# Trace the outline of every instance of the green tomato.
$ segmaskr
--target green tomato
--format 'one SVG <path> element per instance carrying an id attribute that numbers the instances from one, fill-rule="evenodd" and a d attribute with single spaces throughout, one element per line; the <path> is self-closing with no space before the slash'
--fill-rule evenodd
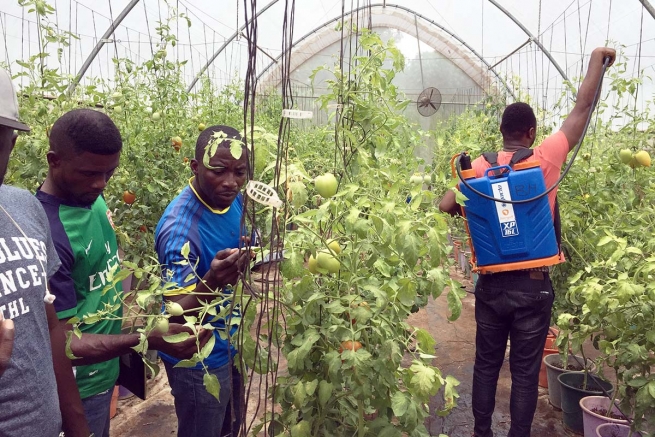
<path id="1" fill-rule="evenodd" d="M 182 306 L 176 302 L 167 302 L 166 305 L 166 309 L 169 314 L 173 316 L 181 316 L 184 312 L 184 310 Z"/>
<path id="2" fill-rule="evenodd" d="M 113 110 L 117 112 L 121 112 L 123 108 L 121 107 L 123 106 L 117 105 L 113 107 Z"/>
<path id="3" fill-rule="evenodd" d="M 421 174 L 415 174 L 411 176 L 410 180 L 410 184 L 415 185 L 423 184 L 423 176 L 419 175 Z"/>
<path id="4" fill-rule="evenodd" d="M 621 162 L 625 164 L 629 164 L 631 162 L 632 158 L 632 151 L 628 149 L 622 149 L 619 153 L 619 155 Z"/>
<path id="5" fill-rule="evenodd" d="M 155 324 L 155 329 L 161 333 L 164 334 L 168 332 L 169 328 L 169 321 L 168 319 L 164 317 L 159 317 Z"/>
<path id="6" fill-rule="evenodd" d="M 330 273 L 338 273 L 340 268 L 340 262 L 330 253 L 326 251 L 322 251 L 317 254 L 317 266 L 322 269 L 326 270 Z"/>
<path id="7" fill-rule="evenodd" d="M 431 176 L 429 175 L 424 175 L 423 178 L 423 183 L 429 184 L 430 182 L 431 184 Z"/>
<path id="8" fill-rule="evenodd" d="M 156 121 L 160 120 L 161 116 L 159 112 L 156 112 L 152 114 L 152 118 L 155 122 Z"/>
<path id="9" fill-rule="evenodd" d="M 312 255 L 311 255 L 308 261 L 308 270 L 313 274 L 320 274 L 319 270 L 318 272 L 318 267 L 316 258 Z"/>
<path id="10" fill-rule="evenodd" d="M 112 99 L 116 100 L 122 98 L 122 93 L 120 92 L 114 92 L 111 96 Z"/>
<path id="11" fill-rule="evenodd" d="M 329 240 L 327 244 L 328 248 L 338 255 L 339 254 L 340 254 L 342 249 L 341 248 L 337 240 L 331 239 L 333 240 Z"/>
<path id="12" fill-rule="evenodd" d="M 338 183 L 337 179 L 334 175 L 330 173 L 325 174 L 315 178 L 315 186 L 318 193 L 324 198 L 329 198 L 333 196 L 337 193 Z"/>

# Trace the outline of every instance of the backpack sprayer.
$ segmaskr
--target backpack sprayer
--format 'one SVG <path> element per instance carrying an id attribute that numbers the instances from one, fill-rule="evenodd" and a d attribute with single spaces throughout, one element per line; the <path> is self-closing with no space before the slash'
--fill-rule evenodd
<path id="1" fill-rule="evenodd" d="M 555 184 L 547 189 L 539 161 L 519 162 L 532 154 L 532 150 L 526 149 L 526 153 L 514 152 L 518 159 L 513 158 L 509 165 L 498 165 L 493 163 L 479 179 L 471 165 L 471 157 L 465 152 L 454 155 L 451 160 L 452 174 L 460 179 L 460 190 L 468 199 L 462 209 L 472 254 L 473 272 L 490 273 L 548 267 L 560 263 L 559 245 L 555 230 L 554 222 L 547 195 L 557 187 L 568 173 L 581 146 L 591 121 L 593 111 L 590 111 L 580 139 L 566 168 Z M 610 58 L 606 56 L 593 101 L 594 107 L 599 97 L 604 74 L 609 64 Z"/>

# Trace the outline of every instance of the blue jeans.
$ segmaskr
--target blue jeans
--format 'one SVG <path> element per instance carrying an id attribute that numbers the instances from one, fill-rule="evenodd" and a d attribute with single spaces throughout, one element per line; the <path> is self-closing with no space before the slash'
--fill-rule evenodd
<path id="1" fill-rule="evenodd" d="M 90 431 L 96 437 L 109 437 L 110 421 L 110 409 L 111 399 L 113 392 L 113 386 L 110 390 L 82 399 L 82 403 Z"/>
<path id="2" fill-rule="evenodd" d="M 475 288 L 476 348 L 473 382 L 472 407 L 475 420 L 474 437 L 493 437 L 491 426 L 495 403 L 497 380 L 504 360 L 508 336 L 510 340 L 509 360 L 512 383 L 510 401 L 511 426 L 508 437 L 529 437 L 538 397 L 538 379 L 543 349 L 549 326 L 554 295 L 548 272 L 506 272 L 480 276 Z"/>
<path id="3" fill-rule="evenodd" d="M 208 370 L 217 377 L 220 385 L 219 400 L 207 392 L 203 384 L 204 370 L 184 368 L 176 368 L 171 364 L 164 361 L 165 366 L 172 392 L 178 423 L 178 437 L 238 437 L 241 421 L 241 408 L 244 401 L 244 390 L 241 375 L 235 366 L 230 367 L 229 363 L 219 368 Z"/>

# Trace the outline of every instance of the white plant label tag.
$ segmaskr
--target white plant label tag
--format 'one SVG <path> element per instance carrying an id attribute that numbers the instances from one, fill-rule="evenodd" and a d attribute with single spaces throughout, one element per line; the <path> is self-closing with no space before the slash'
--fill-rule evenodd
<path id="1" fill-rule="evenodd" d="M 313 111 L 306 111 L 286 109 L 282 109 L 282 117 L 286 118 L 299 119 L 312 119 L 313 117 Z"/>

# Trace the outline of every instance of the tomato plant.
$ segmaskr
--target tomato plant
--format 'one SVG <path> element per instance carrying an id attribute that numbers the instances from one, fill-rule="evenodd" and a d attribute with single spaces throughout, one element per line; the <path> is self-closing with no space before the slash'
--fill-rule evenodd
<path id="1" fill-rule="evenodd" d="M 428 435 L 422 422 L 430 413 L 426 406 L 428 398 L 441 392 L 446 401 L 444 413 L 455 405 L 457 381 L 432 365 L 435 341 L 427 331 L 414 328 L 406 322 L 413 306 L 425 307 L 429 296 L 438 297 L 447 285 L 451 319 L 456 319 L 461 311 L 461 289 L 448 275 L 447 220 L 432 207 L 436 195 L 408 181 L 418 165 L 413 149 L 423 138 L 399 112 L 408 102 L 401 99 L 390 78 L 402 67 L 403 57 L 393 45 L 386 45 L 374 34 L 365 31 L 360 40 L 363 51 L 373 55 L 357 59 L 356 84 L 336 67 L 330 85 L 330 92 L 320 99 L 325 108 L 345 88 L 344 111 L 335 114 L 335 127 L 322 128 L 323 134 L 312 134 L 293 143 L 289 168 L 281 179 L 287 182 L 286 196 L 291 228 L 284 239 L 285 257 L 281 270 L 285 278 L 282 298 L 286 321 L 282 347 L 288 366 L 288 376 L 279 376 L 275 399 L 282 407 L 272 426 L 274 435 L 326 436 L 331 435 Z M 312 192 L 306 186 L 312 179 L 304 169 L 306 150 L 313 149 L 312 135 L 317 135 L 337 147 L 336 152 L 324 147 L 324 155 L 312 159 L 316 196 L 299 194 Z M 412 364 L 402 366 L 403 355 L 410 355 Z M 414 350 L 408 345 L 418 340 L 418 348 Z"/>

